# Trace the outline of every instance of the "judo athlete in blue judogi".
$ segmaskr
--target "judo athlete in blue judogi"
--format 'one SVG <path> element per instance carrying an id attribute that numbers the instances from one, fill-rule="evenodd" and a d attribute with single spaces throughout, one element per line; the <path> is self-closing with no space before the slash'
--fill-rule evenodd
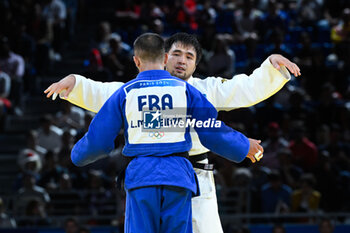
<path id="1" fill-rule="evenodd" d="M 126 170 L 125 177 L 125 189 L 127 194 L 125 220 L 125 233 L 155 233 L 166 232 L 183 233 L 192 232 L 191 203 L 192 196 L 199 194 L 196 175 L 191 164 L 188 159 L 188 152 L 192 146 L 189 129 L 186 125 L 178 123 L 175 131 L 169 132 L 163 129 L 165 125 L 176 121 L 160 121 L 163 112 L 191 116 L 189 123 L 198 133 L 201 143 L 212 151 L 236 162 L 240 162 L 247 156 L 254 162 L 250 156 L 258 151 L 257 146 L 242 134 L 226 126 L 222 122 L 216 121 L 217 112 L 202 94 L 189 84 L 182 80 L 172 76 L 163 69 L 167 59 L 164 49 L 164 43 L 162 38 L 156 34 L 146 33 L 137 38 L 134 44 L 134 61 L 140 72 L 135 79 L 125 84 L 110 97 L 92 121 L 88 132 L 73 148 L 71 156 L 73 163 L 78 166 L 83 166 L 93 162 L 103 157 L 114 149 L 114 140 L 122 127 L 124 129 L 125 145 L 123 149 L 123 154 L 132 159 Z M 203 122 L 207 122 L 207 127 L 203 127 Z"/>

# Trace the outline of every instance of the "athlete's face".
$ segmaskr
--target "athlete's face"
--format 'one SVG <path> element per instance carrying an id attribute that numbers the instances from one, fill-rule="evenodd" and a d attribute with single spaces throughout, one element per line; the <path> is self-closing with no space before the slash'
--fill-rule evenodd
<path id="1" fill-rule="evenodd" d="M 186 81 L 189 79 L 194 72 L 196 68 L 196 52 L 193 46 L 189 45 L 185 45 L 179 42 L 173 44 L 168 53 L 168 60 L 166 66 L 166 70 L 172 75 Z"/>

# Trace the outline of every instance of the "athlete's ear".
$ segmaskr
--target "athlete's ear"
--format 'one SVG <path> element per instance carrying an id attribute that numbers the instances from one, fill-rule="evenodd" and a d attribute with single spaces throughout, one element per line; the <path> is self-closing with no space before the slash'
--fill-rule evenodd
<path id="1" fill-rule="evenodd" d="M 167 63 L 168 59 L 168 53 L 165 53 L 164 60 L 164 67 Z"/>
<path id="2" fill-rule="evenodd" d="M 135 64 L 138 69 L 140 68 L 141 63 L 140 59 L 136 56 L 133 56 L 133 60 Z"/>

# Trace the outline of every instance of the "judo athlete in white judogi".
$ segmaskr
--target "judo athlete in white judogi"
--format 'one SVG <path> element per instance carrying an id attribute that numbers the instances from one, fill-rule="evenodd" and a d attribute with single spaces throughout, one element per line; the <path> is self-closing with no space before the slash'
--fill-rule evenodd
<path id="1" fill-rule="evenodd" d="M 125 220 L 125 232 L 162 233 L 192 232 L 191 197 L 199 193 L 196 176 L 192 166 L 188 159 L 188 152 L 192 147 L 188 124 L 191 124 L 198 134 L 201 143 L 214 152 L 236 162 L 240 162 L 247 156 L 255 163 L 254 154 L 263 148 L 242 134 L 229 128 L 223 123 L 216 120 L 217 111 L 201 93 L 188 83 L 178 78 L 171 76 L 168 71 L 162 70 L 167 60 L 164 48 L 164 41 L 158 34 L 146 33 L 137 38 L 134 44 L 134 61 L 140 72 L 136 78 L 125 84 L 110 97 L 91 122 L 88 132 L 77 143 L 72 150 L 71 157 L 74 164 L 78 166 L 83 166 L 91 163 L 103 157 L 114 149 L 114 141 L 120 130 L 124 128 L 125 145 L 123 149 L 123 154 L 132 159 L 125 171 L 125 189 L 127 194 Z M 174 117 L 167 118 L 168 122 L 178 123 L 172 132 L 165 131 L 161 138 L 153 139 L 145 129 L 156 130 L 165 130 L 166 118 L 160 119 L 161 114 L 166 111 Z M 177 118 L 177 114 L 185 117 Z M 204 122 L 210 122 L 206 127 Z"/>
<path id="2" fill-rule="evenodd" d="M 201 56 L 201 52 L 198 41 L 191 35 L 183 33 L 178 33 L 169 38 L 166 42 L 166 51 L 168 54 L 168 61 L 165 68 L 174 76 L 178 77 L 188 82 L 205 95 L 218 111 L 224 110 L 228 111 L 239 108 L 252 106 L 268 98 L 280 90 L 290 79 L 290 75 L 288 70 L 296 76 L 300 76 L 300 71 L 298 67 L 287 59 L 280 55 L 272 55 L 263 62 L 261 66 L 250 75 L 239 74 L 230 79 L 226 79 L 219 77 L 209 77 L 205 79 L 200 79 L 192 76 Z M 60 93 L 61 98 L 64 98 L 74 104 L 96 113 L 111 95 L 125 83 L 115 82 L 105 83 L 97 82 L 79 75 L 69 75 L 60 81 L 51 85 L 45 92 L 48 97 L 54 96 Z M 195 168 L 198 178 L 201 191 L 201 195 L 192 199 L 193 215 L 192 214 L 193 226 L 194 233 L 219 233 L 223 232 L 220 221 L 218 210 L 214 180 L 212 171 Z M 198 135 L 191 130 L 192 148 L 189 153 L 191 158 L 199 156 L 200 157 L 209 150 L 199 143 Z M 197 163 L 207 164 L 208 160 L 204 157 L 202 161 L 197 161 Z"/>

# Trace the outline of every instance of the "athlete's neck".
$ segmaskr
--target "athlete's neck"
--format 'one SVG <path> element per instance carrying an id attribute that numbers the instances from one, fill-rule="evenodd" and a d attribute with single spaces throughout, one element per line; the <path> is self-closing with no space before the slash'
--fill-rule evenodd
<path id="1" fill-rule="evenodd" d="M 192 76 L 188 76 L 190 77 L 183 79 L 184 81 L 188 82 L 189 80 Z"/>
<path id="2" fill-rule="evenodd" d="M 149 70 L 164 70 L 164 64 L 154 63 L 148 63 L 141 65 L 139 68 L 139 72 L 141 72 Z"/>

